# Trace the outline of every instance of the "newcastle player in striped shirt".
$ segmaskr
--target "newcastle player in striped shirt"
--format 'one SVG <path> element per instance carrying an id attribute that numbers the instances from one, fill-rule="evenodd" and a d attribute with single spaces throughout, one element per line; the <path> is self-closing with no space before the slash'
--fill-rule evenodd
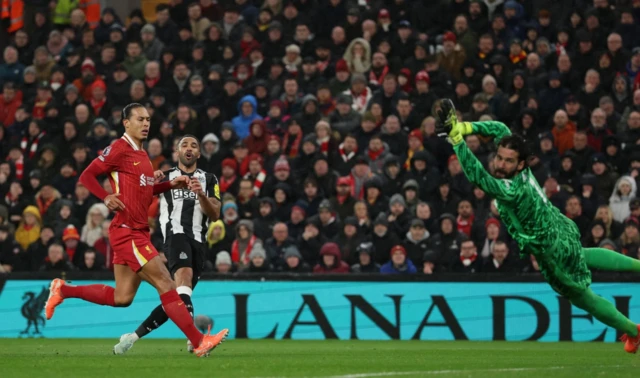
<path id="1" fill-rule="evenodd" d="M 179 165 L 165 173 L 165 178 L 170 180 L 180 176 L 188 176 L 190 180 L 189 189 L 178 189 L 165 192 L 160 196 L 160 225 L 164 238 L 164 247 L 168 262 L 168 266 L 177 286 L 177 291 L 192 316 L 194 315 L 191 297 L 205 263 L 205 249 L 204 245 L 209 222 L 219 219 L 221 205 L 219 184 L 216 176 L 198 169 L 196 163 L 200 155 L 200 143 L 193 135 L 185 135 L 178 144 Z M 157 306 L 135 332 L 122 335 L 119 342 L 114 348 L 114 354 L 125 354 L 137 340 L 163 324 L 169 319 L 161 306 Z M 193 346 L 188 341 L 188 350 L 192 352 Z"/>

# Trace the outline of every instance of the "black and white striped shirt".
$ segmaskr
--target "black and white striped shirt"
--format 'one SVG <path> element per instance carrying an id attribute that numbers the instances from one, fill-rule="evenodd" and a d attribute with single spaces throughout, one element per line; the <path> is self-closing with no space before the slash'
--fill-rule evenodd
<path id="1" fill-rule="evenodd" d="M 209 219 L 203 211 L 197 198 L 196 194 L 188 189 L 173 189 L 163 193 L 160 197 L 160 224 L 165 243 L 168 236 L 175 234 L 183 234 L 188 237 L 202 243 L 206 242 L 206 235 L 209 223 Z M 200 169 L 196 169 L 193 173 L 188 173 L 182 172 L 179 168 L 175 167 L 164 173 L 166 174 L 165 180 L 171 181 L 177 177 L 184 175 L 197 178 L 202 185 L 203 190 L 208 198 L 214 197 L 220 201 L 220 192 L 218 179 L 214 174 L 206 172 Z"/>

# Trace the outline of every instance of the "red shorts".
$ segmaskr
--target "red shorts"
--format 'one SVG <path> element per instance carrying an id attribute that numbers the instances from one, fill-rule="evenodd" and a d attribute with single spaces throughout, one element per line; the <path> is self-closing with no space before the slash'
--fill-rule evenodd
<path id="1" fill-rule="evenodd" d="M 150 241 L 150 235 L 148 230 L 138 230 L 122 227 L 109 229 L 109 237 L 113 253 L 113 264 L 127 265 L 132 270 L 136 273 L 141 270 L 144 265 L 153 258 L 159 254 Z"/>

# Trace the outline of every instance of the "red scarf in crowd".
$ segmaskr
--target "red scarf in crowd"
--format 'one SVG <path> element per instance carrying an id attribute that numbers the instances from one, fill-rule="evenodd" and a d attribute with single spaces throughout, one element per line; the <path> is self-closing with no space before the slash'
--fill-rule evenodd
<path id="1" fill-rule="evenodd" d="M 54 197 L 49 200 L 45 201 L 42 197 L 43 196 L 38 196 L 36 199 L 36 203 L 40 212 L 41 215 L 44 216 L 51 204 L 55 201 L 55 197 Z"/>
<path id="2" fill-rule="evenodd" d="M 98 116 L 99 115 L 101 110 L 105 104 L 106 102 L 106 98 L 101 99 L 103 100 L 98 101 L 92 98 L 90 101 L 90 104 L 94 112 L 94 115 Z"/>
<path id="3" fill-rule="evenodd" d="M 510 53 L 509 57 L 510 61 L 514 64 L 516 64 L 522 61 L 526 60 L 527 56 L 526 52 L 523 50 L 521 50 L 520 54 L 516 55 L 511 55 Z"/>
<path id="4" fill-rule="evenodd" d="M 557 55 L 559 56 L 566 52 L 566 43 L 564 44 L 560 44 L 562 43 L 557 42 L 555 46 L 556 52 Z"/>
<path id="5" fill-rule="evenodd" d="M 226 193 L 228 189 L 235 181 L 237 177 L 238 176 L 234 175 L 229 179 L 226 179 L 223 175 L 220 179 L 220 189 L 222 193 Z"/>
<path id="6" fill-rule="evenodd" d="M 300 146 L 302 139 L 302 133 L 298 133 L 298 134 L 293 136 L 295 138 L 290 138 L 291 136 L 288 132 L 286 132 L 283 141 L 283 151 L 285 151 L 289 148 L 289 152 L 288 157 L 293 158 L 297 157 Z M 289 142 L 291 145 L 289 146 Z"/>
<path id="7" fill-rule="evenodd" d="M 34 158 L 38 149 L 39 142 L 44 135 L 47 133 L 43 131 L 38 135 L 31 141 L 31 145 L 29 149 L 29 153 L 28 155 L 30 159 Z M 27 154 L 27 147 L 29 143 L 29 139 L 26 135 L 24 138 L 23 136 L 21 143 L 21 147 L 23 154 Z"/>
<path id="8" fill-rule="evenodd" d="M 457 230 L 463 233 L 468 237 L 471 237 L 471 230 L 475 216 L 471 215 L 468 219 L 465 219 L 460 216 L 458 216 L 456 221 L 457 225 Z"/>
<path id="9" fill-rule="evenodd" d="M 355 94 L 352 90 L 351 93 L 353 100 L 353 102 L 356 107 L 357 110 L 364 109 L 366 108 L 367 103 L 367 99 L 369 91 L 368 87 L 365 87 L 360 94 Z"/>
<path id="10" fill-rule="evenodd" d="M 478 255 L 476 251 L 472 256 L 468 258 L 461 256 L 459 257 L 464 266 L 468 266 L 476 260 Z M 467 261 L 467 263 L 464 262 Z"/>
<path id="11" fill-rule="evenodd" d="M 377 159 L 385 150 L 384 146 L 378 151 L 376 151 L 368 150 L 368 156 L 372 162 L 376 161 Z"/>
<path id="12" fill-rule="evenodd" d="M 159 76 L 155 78 L 149 78 L 145 76 L 144 83 L 145 81 L 145 86 L 148 88 L 153 89 L 155 86 L 160 80 L 160 76 Z"/>
<path id="13" fill-rule="evenodd" d="M 13 162 L 15 167 L 16 178 L 21 181 L 24 177 L 24 157 L 21 157 L 20 159 Z"/>
<path id="14" fill-rule="evenodd" d="M 256 236 L 252 235 L 249 240 L 245 251 L 239 252 L 239 244 L 237 239 L 232 243 L 232 247 L 231 258 L 233 262 L 238 263 L 242 257 L 243 265 L 249 265 L 250 261 L 249 256 L 253 246 L 256 240 Z"/>
<path id="15" fill-rule="evenodd" d="M 329 151 L 329 145 L 330 137 L 327 136 L 327 137 L 321 139 L 317 139 L 317 143 L 320 147 L 320 151 L 324 154 L 327 155 Z"/>
<path id="16" fill-rule="evenodd" d="M 262 187 L 267 176 L 267 172 L 263 169 L 257 175 L 253 181 L 253 190 L 256 195 L 259 195 Z M 244 176 L 244 179 L 251 179 L 251 175 L 252 174 L 248 173 Z"/>
<path id="17" fill-rule="evenodd" d="M 375 74 L 374 70 L 371 70 L 369 74 L 369 84 L 372 85 L 382 85 L 382 83 L 386 75 L 387 75 L 389 71 L 389 67 L 387 64 L 382 70 L 380 74 L 378 75 Z"/>
<path id="18" fill-rule="evenodd" d="M 357 148 L 353 151 L 347 154 L 344 149 L 344 145 L 342 142 L 339 146 L 339 153 L 344 162 L 347 162 L 356 155 L 357 151 Z"/>

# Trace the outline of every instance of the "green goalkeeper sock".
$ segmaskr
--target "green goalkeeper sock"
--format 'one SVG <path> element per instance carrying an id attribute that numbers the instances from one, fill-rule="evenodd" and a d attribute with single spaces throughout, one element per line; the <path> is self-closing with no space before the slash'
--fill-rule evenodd
<path id="1" fill-rule="evenodd" d="M 632 337 L 638 336 L 638 330 L 637 325 L 630 320 L 617 310 L 617 308 L 609 301 L 597 295 L 589 288 L 578 295 L 568 298 L 573 305 L 586 311 L 597 319 L 603 323 Z"/>
<path id="2" fill-rule="evenodd" d="M 602 248 L 583 248 L 582 250 L 585 257 L 587 266 L 590 268 L 594 268 L 612 271 L 629 271 L 640 272 L 640 260 L 634 259 L 614 251 Z"/>

